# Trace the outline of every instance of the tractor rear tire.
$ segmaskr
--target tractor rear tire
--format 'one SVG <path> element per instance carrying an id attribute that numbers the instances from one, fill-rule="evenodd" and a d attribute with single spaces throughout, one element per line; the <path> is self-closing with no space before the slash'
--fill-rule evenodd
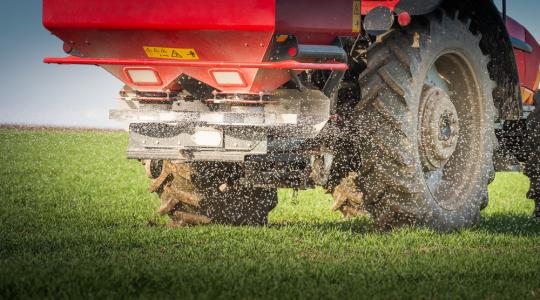
<path id="1" fill-rule="evenodd" d="M 149 174 L 159 174 L 152 182 L 149 190 L 158 194 L 161 200 L 161 205 L 158 211 L 161 215 L 168 215 L 172 220 L 174 226 L 202 225 L 210 224 L 239 225 L 265 225 L 268 221 L 268 214 L 277 204 L 277 194 L 275 188 L 264 188 L 241 185 L 238 181 L 241 175 L 239 166 L 234 164 L 205 162 L 187 164 L 178 162 L 164 161 L 160 164 L 153 163 L 157 167 L 161 169 L 157 172 L 149 172 Z"/>
<path id="2" fill-rule="evenodd" d="M 487 201 L 488 194 L 487 186 L 494 176 L 493 151 L 497 143 L 494 128 L 495 110 L 492 93 L 495 85 L 488 75 L 488 59 L 479 48 L 481 36 L 470 31 L 470 20 L 438 11 L 415 22 L 405 29 L 395 31 L 383 37 L 383 41 L 368 50 L 368 67 L 360 75 L 361 99 L 356 108 L 354 131 L 358 133 L 355 144 L 360 154 L 361 164 L 357 179 L 357 186 L 363 195 L 364 207 L 372 216 L 376 224 L 385 229 L 411 225 L 425 226 L 440 231 L 450 231 L 475 225 L 479 221 L 480 211 Z"/>
<path id="3" fill-rule="evenodd" d="M 528 132 L 526 144 L 528 150 L 526 155 L 527 159 L 524 172 L 530 178 L 530 188 L 528 194 L 527 193 L 528 198 L 534 200 L 536 204 L 534 214 L 535 217 L 540 218 L 540 107 L 538 103 L 535 111 L 530 115 L 529 115 L 527 124 Z M 537 97 L 540 101 L 540 97 Z"/>

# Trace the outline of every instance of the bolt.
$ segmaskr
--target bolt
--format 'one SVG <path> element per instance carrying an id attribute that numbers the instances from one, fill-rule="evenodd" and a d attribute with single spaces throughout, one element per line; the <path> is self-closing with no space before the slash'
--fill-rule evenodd
<path id="1" fill-rule="evenodd" d="M 155 144 L 159 144 L 159 141 L 157 140 L 156 139 Z"/>
<path id="2" fill-rule="evenodd" d="M 146 140 L 144 140 L 143 139 L 142 144 L 146 144 Z"/>

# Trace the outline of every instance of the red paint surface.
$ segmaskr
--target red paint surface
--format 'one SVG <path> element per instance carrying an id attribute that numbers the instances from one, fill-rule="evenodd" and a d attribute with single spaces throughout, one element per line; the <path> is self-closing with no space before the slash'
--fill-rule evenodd
<path id="1" fill-rule="evenodd" d="M 380 6 L 385 6 L 393 10 L 399 1 L 400 0 L 362 0 L 362 15 L 365 15 L 374 8 Z"/>
<path id="2" fill-rule="evenodd" d="M 517 49 L 514 50 L 516 61 L 519 71 L 519 76 L 522 88 L 522 99 L 524 103 L 530 105 L 534 104 L 533 95 L 536 90 L 540 88 L 540 46 L 536 40 L 528 30 L 512 18 L 508 18 L 506 24 L 510 35 L 530 45 L 533 49 L 533 53 L 528 53 L 524 51 Z"/>
<path id="3" fill-rule="evenodd" d="M 156 0 L 83 0 L 70 1 L 61 0 L 43 0 L 43 23 L 47 29 L 54 31 L 68 28 L 79 29 L 130 30 L 128 29 L 143 30 L 219 30 L 242 31 L 272 31 L 274 27 L 275 13 L 275 0 L 200 1 Z"/>
<path id="4" fill-rule="evenodd" d="M 175 87 L 175 79 L 182 74 L 186 74 L 225 92 L 247 92 L 272 91 L 290 79 L 286 67 L 303 69 L 309 66 L 290 62 L 279 65 L 258 64 L 265 60 L 273 34 L 295 34 L 300 43 L 329 45 L 338 36 L 354 36 L 358 33 L 352 32 L 352 13 L 353 1 L 301 0 L 250 0 L 218 1 L 136 0 L 79 0 L 75 1 L 55 0 L 43 0 L 43 25 L 61 39 L 69 44 L 86 58 L 97 59 L 93 63 L 99 65 L 138 91 L 163 90 Z M 530 91 L 537 90 L 539 82 L 540 47 L 532 35 L 518 23 L 509 18 L 507 25 L 511 35 L 531 45 L 534 50 L 532 55 L 519 50 L 515 51 L 522 86 Z M 143 46 L 195 49 L 199 57 L 197 64 L 188 61 L 168 60 L 149 60 L 144 51 Z M 154 86 L 138 86 L 130 81 L 124 73 L 124 67 L 142 65 L 152 66 L 163 80 L 162 84 Z M 246 87 L 221 87 L 216 84 L 209 71 L 221 67 L 238 68 L 246 82 Z M 393 10 L 399 0 L 361 0 L 361 11 L 363 16 L 376 6 L 386 6 Z M 86 63 L 90 61 L 69 59 L 65 60 L 46 60 L 57 63 Z M 308 67 L 321 68 L 314 65 Z"/>
<path id="5" fill-rule="evenodd" d="M 291 34 L 296 36 L 300 44 L 316 44 L 327 45 L 332 43 L 337 36 L 352 36 L 357 34 L 352 32 L 353 0 L 339 1 L 315 0 L 277 0 L 276 7 L 276 33 Z"/>
<path id="6" fill-rule="evenodd" d="M 146 0 L 116 0 L 112 1 L 82 0 L 73 1 L 57 0 L 44 0 L 43 25 L 61 39 L 69 43 L 85 58 L 97 59 L 93 61 L 136 90 L 145 91 L 165 90 L 174 87 L 176 78 L 183 73 L 208 84 L 221 91 L 250 93 L 262 91 L 272 91 L 291 79 L 285 67 L 295 68 L 332 69 L 337 65 L 323 66 L 286 62 L 282 64 L 260 65 L 265 59 L 273 34 L 277 32 L 292 33 L 286 24 L 302 23 L 304 27 L 293 25 L 305 42 L 329 44 L 338 35 L 352 35 L 352 2 L 344 0 L 340 6 L 323 0 L 303 1 L 301 6 L 288 6 L 295 1 L 283 0 L 263 0 L 208 1 Z M 143 46 L 175 48 L 194 48 L 199 57 L 198 64 L 190 64 L 194 61 L 182 61 L 165 59 L 149 60 L 144 51 Z M 153 66 L 163 83 L 151 86 L 134 84 L 125 74 L 124 67 L 141 65 Z M 246 82 L 246 87 L 218 86 L 209 71 L 219 67 L 231 67 L 238 68 Z M 281 9 L 282 15 L 289 20 L 281 24 L 282 18 L 276 16 L 276 9 Z M 88 61 L 70 59 L 61 63 L 88 63 Z M 326 5 L 334 10 L 324 11 L 319 8 Z M 313 13 L 318 17 L 325 15 L 327 20 L 315 19 Z M 310 12 L 305 10 L 306 6 L 317 8 Z M 349 18 L 344 17 L 341 12 L 348 12 Z M 277 24 L 286 25 L 282 28 L 276 28 Z M 339 16 L 328 19 L 328 15 Z"/>
<path id="7" fill-rule="evenodd" d="M 305 63 L 291 60 L 275 62 L 260 62 L 256 63 L 250 62 L 220 62 L 198 61 L 157 60 L 153 59 L 139 59 L 91 58 L 82 58 L 70 56 L 65 58 L 48 58 L 44 59 L 44 63 L 65 64 L 102 65 L 119 65 L 142 66 L 186 67 L 193 67 L 206 68 L 210 67 L 217 68 L 247 68 L 270 69 L 279 69 L 302 70 L 314 69 L 323 70 L 339 70 L 343 71 L 348 69 L 347 64 L 341 63 Z M 213 70 L 217 71 L 218 69 Z"/>
<path id="8" fill-rule="evenodd" d="M 148 59 L 144 51 L 143 46 L 175 48 L 193 48 L 197 52 L 200 62 L 248 62 L 259 63 L 263 61 L 275 28 L 275 0 L 263 0 L 208 1 L 146 0 L 114 0 L 109 1 L 87 0 L 68 1 L 62 0 L 44 0 L 43 19 L 44 26 L 61 39 L 70 43 L 85 58 L 108 59 L 115 58 L 137 60 Z M 143 86 L 132 83 L 122 70 L 129 64 L 122 66 L 100 65 L 105 69 L 137 90 L 146 91 L 166 90 L 175 85 L 176 78 L 181 74 L 185 74 L 207 83 L 221 90 L 231 90 L 231 87 L 218 87 L 209 73 L 210 66 L 201 67 L 165 65 L 157 64 L 153 65 L 163 82 L 161 85 Z M 267 73 L 268 81 L 255 85 L 260 89 L 273 90 L 288 80 L 281 70 L 267 70 L 247 68 L 241 71 L 248 85 L 235 92 L 248 92 L 255 88 L 254 80 L 258 73 Z M 163 62 L 170 61 L 163 58 Z M 174 60 L 170 62 L 184 62 Z"/>

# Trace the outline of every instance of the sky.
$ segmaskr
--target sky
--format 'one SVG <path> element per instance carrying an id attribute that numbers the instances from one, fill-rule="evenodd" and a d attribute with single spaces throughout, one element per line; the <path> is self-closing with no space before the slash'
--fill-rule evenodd
<path id="1" fill-rule="evenodd" d="M 116 98 L 123 84 L 107 72 L 95 66 L 75 66 L 47 65 L 42 63 L 43 57 L 63 57 L 62 42 L 44 29 L 41 23 L 42 5 L 40 0 L 21 0 L 17 1 L 4 1 L 0 6 L 0 41 L 1 45 L 0 88 L 2 95 L 0 99 L 0 123 L 87 127 L 110 128 L 122 128 L 124 125 L 108 119 L 108 110 L 117 106 Z M 540 9 L 540 0 L 508 0 L 508 14 L 523 24 L 540 40 L 540 21 L 537 16 Z"/>

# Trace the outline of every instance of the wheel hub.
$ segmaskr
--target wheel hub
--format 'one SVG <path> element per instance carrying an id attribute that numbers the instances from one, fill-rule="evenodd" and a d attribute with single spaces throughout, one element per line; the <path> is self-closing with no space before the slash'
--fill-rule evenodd
<path id="1" fill-rule="evenodd" d="M 455 107 L 447 93 L 441 88 L 430 86 L 424 90 L 421 111 L 420 109 L 421 131 L 420 150 L 424 169 L 428 171 L 435 171 L 445 166 L 453 154 L 456 148 L 459 136 L 459 121 L 457 112 Z"/>

